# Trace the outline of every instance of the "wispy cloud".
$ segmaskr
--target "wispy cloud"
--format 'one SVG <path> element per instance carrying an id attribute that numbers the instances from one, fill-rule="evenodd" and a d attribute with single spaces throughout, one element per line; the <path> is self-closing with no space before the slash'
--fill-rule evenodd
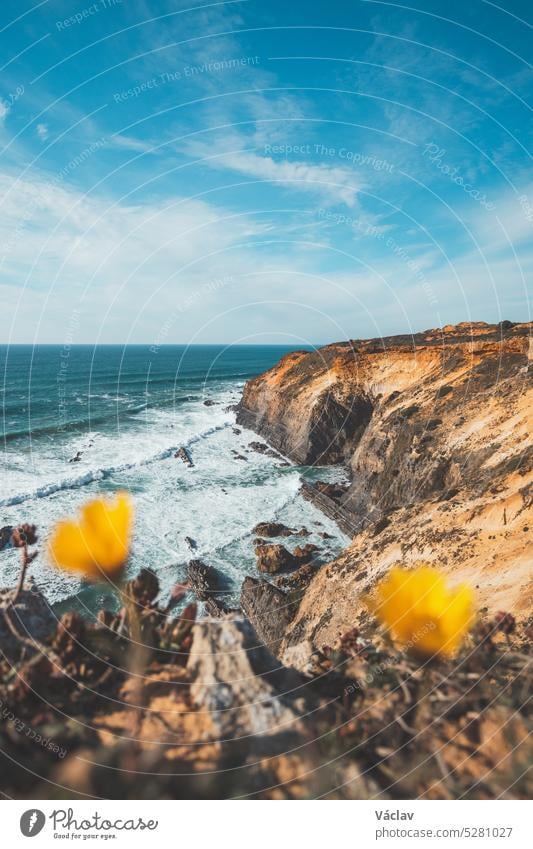
<path id="1" fill-rule="evenodd" d="M 322 164 L 313 164 L 302 161 L 284 160 L 277 161 L 267 156 L 260 156 L 251 152 L 240 151 L 232 153 L 227 153 L 220 157 L 206 159 L 206 163 L 212 167 L 227 169 L 257 179 L 275 183 L 282 183 L 294 190 L 308 192 L 321 196 L 331 203 L 342 203 L 352 208 L 356 202 L 358 192 L 361 188 L 360 183 L 354 171 Z"/>

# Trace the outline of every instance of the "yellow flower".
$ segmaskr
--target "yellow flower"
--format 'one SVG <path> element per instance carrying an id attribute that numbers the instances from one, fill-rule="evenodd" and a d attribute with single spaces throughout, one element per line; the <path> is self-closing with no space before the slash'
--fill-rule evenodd
<path id="1" fill-rule="evenodd" d="M 52 560 L 59 567 L 81 573 L 94 580 L 119 573 L 125 565 L 129 553 L 133 512 L 133 508 L 128 493 L 118 492 L 113 502 L 99 499 L 86 503 L 81 509 L 80 521 L 62 521 L 55 528 L 49 543 L 49 553 Z"/>
<path id="2" fill-rule="evenodd" d="M 474 615 L 472 590 L 466 584 L 454 589 L 449 589 L 442 574 L 432 567 L 423 564 L 411 571 L 401 568 L 393 568 L 378 585 L 373 608 L 380 621 L 387 626 L 393 637 L 414 653 L 425 656 L 452 656 L 472 622 Z"/>

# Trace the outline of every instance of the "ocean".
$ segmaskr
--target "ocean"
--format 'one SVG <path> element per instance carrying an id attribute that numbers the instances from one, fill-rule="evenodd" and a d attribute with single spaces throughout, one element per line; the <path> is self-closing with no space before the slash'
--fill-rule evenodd
<path id="1" fill-rule="evenodd" d="M 30 568 L 33 581 L 58 608 L 67 603 L 90 616 L 100 605 L 115 606 L 115 596 L 107 585 L 92 587 L 73 576 L 57 570 L 46 561 L 45 542 L 55 522 L 74 513 L 88 499 L 124 488 L 131 493 L 135 506 L 135 531 L 128 571 L 132 576 L 144 565 L 158 574 L 163 594 L 184 577 L 188 561 L 194 556 L 222 570 L 228 582 L 227 604 L 237 604 L 240 586 L 246 574 L 257 576 L 252 531 L 257 522 L 277 519 L 296 529 L 306 526 L 312 534 L 304 540 L 320 545 L 325 560 L 337 554 L 349 542 L 334 523 L 298 494 L 302 480 L 342 480 L 342 469 L 286 466 L 278 459 L 257 453 L 248 447 L 257 435 L 236 425 L 234 410 L 246 380 L 272 367 L 290 348 L 278 346 L 37 346 L 0 346 L 1 451 L 0 456 L 0 527 L 30 522 L 38 526 L 40 553 Z M 1 586 L 15 585 L 18 574 L 18 552 L 8 548 L 0 551 Z M 189 451 L 195 466 L 191 468 L 173 455 L 182 446 Z M 325 530 L 333 538 L 325 540 L 317 535 Z M 192 552 L 187 537 L 195 541 L 196 549 Z"/>

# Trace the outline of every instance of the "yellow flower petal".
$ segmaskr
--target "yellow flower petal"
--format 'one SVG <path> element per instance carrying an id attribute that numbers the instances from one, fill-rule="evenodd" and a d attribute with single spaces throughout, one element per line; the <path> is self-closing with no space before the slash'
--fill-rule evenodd
<path id="1" fill-rule="evenodd" d="M 97 579 L 119 572 L 125 565 L 129 552 L 133 512 L 130 500 L 126 493 L 118 493 L 113 503 L 100 498 L 82 506 L 80 522 L 63 521 L 57 525 L 49 543 L 49 553 L 52 560 L 59 567 L 83 573 L 90 578 Z"/>
<path id="2" fill-rule="evenodd" d="M 450 656 L 455 653 L 464 635 L 473 622 L 473 594 L 469 587 L 464 586 L 449 591 L 443 575 L 437 570 L 424 564 L 410 571 L 396 567 L 379 583 L 373 607 L 375 614 L 389 630 L 394 638 L 415 653 L 427 656 L 437 655 Z"/>

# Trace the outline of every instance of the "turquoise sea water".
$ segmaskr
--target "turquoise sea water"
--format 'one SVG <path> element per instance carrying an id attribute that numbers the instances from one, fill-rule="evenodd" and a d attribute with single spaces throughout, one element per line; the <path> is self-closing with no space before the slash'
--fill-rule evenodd
<path id="1" fill-rule="evenodd" d="M 250 441 L 257 438 L 252 432 L 235 427 L 235 413 L 229 408 L 239 400 L 245 381 L 274 365 L 290 349 L 278 346 L 133 346 L 0 346 L 0 411 L 1 415 L 0 492 L 0 527 L 27 521 L 37 523 L 43 543 L 55 520 L 75 513 L 78 506 L 92 496 L 125 488 L 132 493 L 136 508 L 135 540 L 130 566 L 131 573 L 146 564 L 157 570 L 164 592 L 183 576 L 187 561 L 193 556 L 202 558 L 225 571 L 235 595 L 245 574 L 255 574 L 252 529 L 257 522 L 279 517 L 280 521 L 334 533 L 324 554 L 337 552 L 347 541 L 329 521 L 298 495 L 302 476 L 323 478 L 338 474 L 333 470 L 296 469 L 247 449 Z M 55 602 L 75 596 L 81 606 L 91 595 L 77 579 L 55 571 L 41 555 L 31 568 L 35 581 Z M 18 570 L 17 553 L 8 549 L 0 552 L 2 584 L 13 582 Z M 192 470 L 173 456 L 179 447 L 186 446 L 195 462 Z M 192 554 L 185 537 L 194 539 L 198 548 Z"/>

